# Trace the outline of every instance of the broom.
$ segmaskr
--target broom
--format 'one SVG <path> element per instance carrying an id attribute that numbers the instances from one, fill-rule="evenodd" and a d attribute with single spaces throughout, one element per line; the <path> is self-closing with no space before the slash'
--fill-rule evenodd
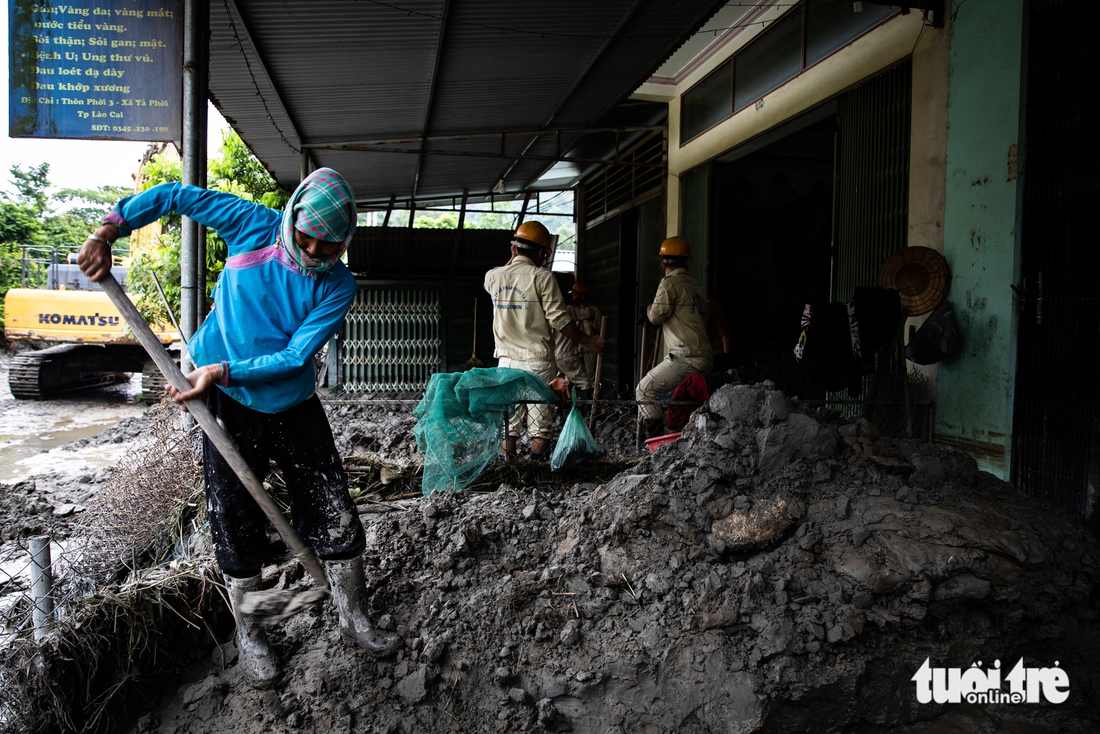
<path id="1" fill-rule="evenodd" d="M 475 296 L 473 330 L 473 350 L 471 358 L 467 362 L 465 366 L 465 370 L 469 370 L 473 368 L 484 368 L 484 363 L 476 356 L 476 346 L 477 340 L 476 336 L 477 330 L 477 299 Z"/>
<path id="2" fill-rule="evenodd" d="M 240 610 L 263 618 L 265 625 L 278 622 L 324 599 L 329 593 L 329 583 L 316 556 L 303 542 L 283 515 L 238 451 L 232 438 L 201 399 L 188 399 L 184 404 L 291 550 L 314 579 L 318 586 L 297 593 L 286 590 L 256 591 L 245 593 Z M 170 384 L 178 390 L 185 392 L 191 389 L 191 385 L 111 274 L 99 283 L 120 313 L 137 340 L 145 349 Z"/>

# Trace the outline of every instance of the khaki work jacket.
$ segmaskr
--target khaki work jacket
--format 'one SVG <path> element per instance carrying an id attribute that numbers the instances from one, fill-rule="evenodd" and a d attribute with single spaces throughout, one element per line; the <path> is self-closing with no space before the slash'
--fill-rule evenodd
<path id="1" fill-rule="evenodd" d="M 598 307 L 587 303 L 584 307 L 568 305 L 566 309 L 571 321 L 575 323 L 582 332 L 589 336 L 599 335 L 600 325 L 602 315 Z M 562 359 L 593 351 L 564 336 L 559 330 L 555 330 L 553 340 L 555 358 Z"/>
<path id="2" fill-rule="evenodd" d="M 495 358 L 505 357 L 523 361 L 553 361 L 551 327 L 560 330 L 571 321 L 557 283 L 551 271 L 537 266 L 528 257 L 516 256 L 510 264 L 492 269 L 485 275 L 484 286 L 492 298 L 494 306 L 493 328 L 495 340 Z"/>
<path id="3" fill-rule="evenodd" d="M 669 354 L 681 357 L 698 357 L 711 355 L 711 348 L 706 329 L 706 311 L 707 297 L 704 290 L 685 268 L 677 268 L 661 280 L 652 304 L 647 308 L 649 322 L 662 327 L 663 339 Z"/>

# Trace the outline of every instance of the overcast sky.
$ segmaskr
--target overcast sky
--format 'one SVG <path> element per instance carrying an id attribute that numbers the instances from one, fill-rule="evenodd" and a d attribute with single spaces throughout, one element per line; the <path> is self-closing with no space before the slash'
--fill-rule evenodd
<path id="1" fill-rule="evenodd" d="M 0 190 L 11 191 L 9 170 L 13 164 L 20 164 L 25 168 L 46 162 L 50 163 L 50 180 L 55 188 L 89 189 L 105 185 L 132 186 L 134 174 L 147 146 L 146 142 L 61 140 L 30 138 L 8 138 L 8 65 L 9 57 L 8 0 L 0 0 L 0 26 L 4 30 L 5 48 L 0 57 L 0 74 L 4 81 L 4 101 L 0 115 L 0 131 L 3 135 L 0 145 Z M 208 146 L 209 155 L 217 155 L 221 140 L 221 128 L 227 124 L 211 105 Z"/>

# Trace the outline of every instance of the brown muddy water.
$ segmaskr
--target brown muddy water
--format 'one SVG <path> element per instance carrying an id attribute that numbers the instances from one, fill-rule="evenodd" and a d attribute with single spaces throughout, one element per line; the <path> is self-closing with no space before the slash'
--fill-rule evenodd
<path id="1" fill-rule="evenodd" d="M 73 451 L 61 451 L 60 447 L 79 439 L 95 435 L 123 419 L 140 415 L 146 410 L 140 391 L 140 375 L 135 375 L 130 382 L 51 400 L 35 401 L 14 399 L 9 391 L 7 363 L 5 359 L 0 368 L 0 482 L 12 483 L 41 472 L 74 473 L 114 466 L 125 449 L 122 443 L 87 447 Z"/>

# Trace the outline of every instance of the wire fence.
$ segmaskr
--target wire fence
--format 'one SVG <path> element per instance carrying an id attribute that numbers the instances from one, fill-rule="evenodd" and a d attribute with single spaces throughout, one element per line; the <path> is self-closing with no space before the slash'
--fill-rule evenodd
<path id="1" fill-rule="evenodd" d="M 399 470 L 421 462 L 413 430 L 417 422 L 412 413 L 423 397 L 423 391 L 397 393 L 330 393 L 322 398 L 339 449 L 351 465 L 366 458 Z M 637 459 L 649 451 L 638 412 L 641 406 L 651 404 L 660 407 L 668 434 L 679 432 L 691 414 L 702 403 L 689 401 L 671 401 L 666 396 L 663 400 L 647 403 L 629 399 L 577 400 L 577 408 L 584 418 L 606 459 L 614 461 Z M 934 416 L 934 404 L 922 395 L 915 395 L 908 405 L 900 395 L 876 400 L 825 399 L 799 401 L 799 405 L 825 419 L 842 416 L 867 418 L 885 437 L 930 440 Z M 558 404 L 554 409 L 552 440 L 556 442 L 571 408 L 568 404 Z M 527 436 L 521 435 L 519 449 L 521 455 L 530 450 Z"/>
<path id="2" fill-rule="evenodd" d="M 201 499 L 201 471 L 195 460 L 196 433 L 179 430 L 179 409 L 165 404 L 153 408 L 147 437 L 123 458 L 109 483 L 66 538 L 52 539 L 41 535 L 17 538 L 0 557 L 0 732 L 59 730 L 93 731 L 107 728 L 106 716 L 117 699 L 126 694 L 126 684 L 173 665 L 199 631 L 203 637 L 213 595 L 214 580 Z"/>
<path id="3" fill-rule="evenodd" d="M 412 413 L 423 397 L 423 392 L 397 393 L 330 393 L 322 399 L 340 451 L 348 458 L 369 456 L 375 460 L 400 466 L 421 461 L 413 431 L 416 422 Z M 578 400 L 576 405 L 600 447 L 604 457 L 611 460 L 628 460 L 644 455 L 647 449 L 638 416 L 640 406 L 648 403 L 624 399 Z M 669 433 L 678 431 L 688 415 L 700 406 L 698 402 L 664 400 L 654 402 L 666 415 L 673 409 Z M 556 442 L 571 408 L 569 404 L 554 406 L 552 440 Z M 524 434 L 519 441 L 520 452 L 529 451 L 529 442 Z"/>

